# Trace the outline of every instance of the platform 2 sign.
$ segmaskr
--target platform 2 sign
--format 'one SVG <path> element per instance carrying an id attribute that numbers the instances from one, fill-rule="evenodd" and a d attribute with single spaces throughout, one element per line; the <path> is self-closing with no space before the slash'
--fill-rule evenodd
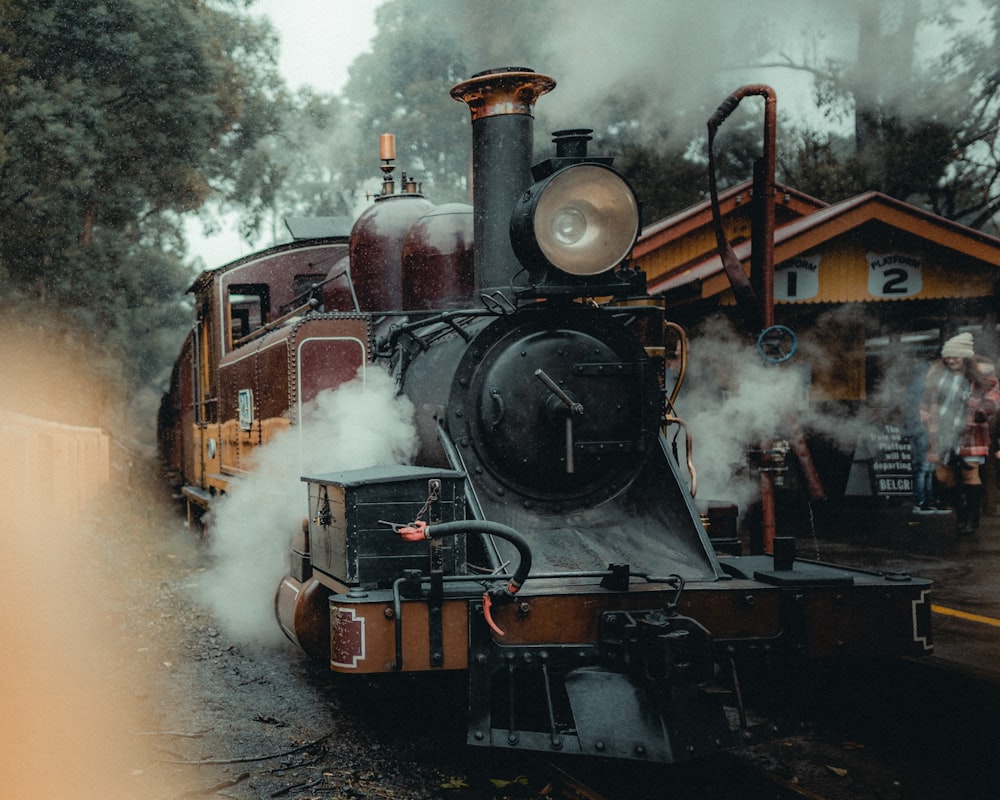
<path id="1" fill-rule="evenodd" d="M 912 471 L 912 453 L 910 439 L 905 434 L 901 426 L 885 423 L 876 430 L 858 436 L 845 495 L 857 496 L 908 497 L 913 492 Z"/>
<path id="2" fill-rule="evenodd" d="M 910 297 L 921 294 L 922 289 L 922 260 L 919 255 L 903 252 L 875 253 L 869 252 L 867 256 L 868 266 L 868 293 L 874 297 L 883 298 L 897 298 Z"/>

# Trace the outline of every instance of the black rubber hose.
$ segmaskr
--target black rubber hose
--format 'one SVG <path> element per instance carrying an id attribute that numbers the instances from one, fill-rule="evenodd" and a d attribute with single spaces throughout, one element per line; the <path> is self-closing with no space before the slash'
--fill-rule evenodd
<path id="1" fill-rule="evenodd" d="M 508 591 L 511 595 L 520 589 L 527 577 L 531 567 L 532 559 L 530 548 L 526 540 L 514 529 L 502 524 L 488 521 L 476 520 L 461 520 L 430 525 L 425 530 L 425 535 L 429 538 L 440 538 L 447 535 L 472 532 L 496 536 L 509 542 L 517 549 L 519 556 L 519 562 L 515 571 L 509 582 Z"/>

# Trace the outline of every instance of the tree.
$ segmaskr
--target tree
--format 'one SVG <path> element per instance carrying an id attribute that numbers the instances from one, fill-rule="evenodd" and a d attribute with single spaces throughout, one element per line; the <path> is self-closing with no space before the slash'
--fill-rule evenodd
<path id="1" fill-rule="evenodd" d="M 940 66 L 941 86 L 949 90 L 947 94 L 943 91 L 930 100 L 954 108 L 953 98 L 959 96 L 965 100 L 952 113 L 957 121 L 949 179 L 943 182 L 930 197 L 935 209 L 946 216 L 963 221 L 977 229 L 989 229 L 996 235 L 1000 235 L 1000 138 L 1000 64 L 997 57 L 997 48 L 1000 43 L 1000 4 L 987 2 L 983 20 L 973 31 L 956 37 L 954 44 Z"/>
<path id="2" fill-rule="evenodd" d="M 781 164 L 784 180 L 802 190 L 832 202 L 865 190 L 878 190 L 978 228 L 997 228 L 994 218 L 1000 205 L 1000 153 L 996 142 L 1000 111 L 1000 85 L 995 50 L 1000 24 L 1000 8 L 994 3 L 971 3 L 984 17 L 970 29 L 960 29 L 948 3 L 925 0 L 883 0 L 877 3 L 858 0 L 847 5 L 857 21 L 855 53 L 835 58 L 798 60 L 786 54 L 779 62 L 761 62 L 768 66 L 782 65 L 812 73 L 817 104 L 831 120 L 853 118 L 851 137 L 818 129 L 792 128 Z M 934 31 L 938 40 L 951 40 L 943 56 L 919 58 L 918 36 Z"/>
<path id="3" fill-rule="evenodd" d="M 392 0 L 376 10 L 378 30 L 371 51 L 360 56 L 352 66 L 343 98 L 356 113 L 356 143 L 345 168 L 344 179 L 357 183 L 377 173 L 377 143 L 380 133 L 390 132 L 396 135 L 398 166 L 426 186 L 437 202 L 468 200 L 467 184 L 470 153 L 467 114 L 449 96 L 450 87 L 470 76 L 466 55 L 471 44 L 456 37 L 450 28 L 448 3 L 436 0 L 424 3 L 411 0 Z"/>
<path id="4" fill-rule="evenodd" d="M 552 62 L 552 31 L 558 28 L 564 11 L 541 4 L 530 6 L 510 0 L 480 0 L 457 4 L 450 0 L 391 0 L 377 9 L 378 31 L 371 50 L 354 61 L 343 97 L 343 116 L 338 125 L 336 180 L 341 182 L 341 193 L 378 175 L 376 142 L 380 133 L 393 132 L 397 139 L 398 167 L 422 183 L 425 191 L 435 202 L 468 201 L 470 148 L 469 114 L 448 95 L 452 87 L 481 69 L 509 65 L 533 67 Z M 693 132 L 676 125 L 680 135 L 665 135 L 671 121 L 661 119 L 655 131 L 639 113 L 651 100 L 639 90 L 624 91 L 619 88 L 596 101 L 581 106 L 572 113 L 586 116 L 571 124 L 548 113 L 546 99 L 540 100 L 536 112 L 536 152 L 542 156 L 551 155 L 550 132 L 559 127 L 586 125 L 594 127 L 593 155 L 616 154 L 617 164 L 635 185 L 646 205 L 646 220 L 652 220 L 700 199 L 706 182 L 691 175 L 702 169 L 683 156 Z"/>
<path id="5" fill-rule="evenodd" d="M 19 301 L 61 310 L 66 327 L 94 331 L 127 357 L 131 374 L 147 380 L 164 363 L 157 333 L 163 325 L 180 325 L 182 291 L 190 278 L 180 259 L 185 254 L 180 215 L 198 208 L 212 192 L 223 191 L 235 201 L 257 196 L 266 204 L 270 177 L 268 160 L 253 160 L 261 139 L 275 131 L 284 97 L 269 50 L 274 38 L 268 28 L 240 17 L 238 2 L 193 3 L 188 0 L 30 0 L 0 0 L 0 75 L 4 90 L 0 95 L 0 276 L 8 287 L 8 306 Z"/>

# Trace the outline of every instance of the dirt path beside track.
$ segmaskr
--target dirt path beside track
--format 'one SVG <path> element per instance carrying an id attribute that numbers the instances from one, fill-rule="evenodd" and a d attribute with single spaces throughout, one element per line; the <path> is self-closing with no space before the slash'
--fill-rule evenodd
<path id="1" fill-rule="evenodd" d="M 0 761 L 4 798 L 57 797 L 148 800 L 217 796 L 246 800 L 271 797 L 378 798 L 421 798 L 438 796 L 461 779 L 462 763 L 439 751 L 444 740 L 398 707 L 358 714 L 357 703 L 380 702 L 377 695 L 347 693 L 289 643 L 267 646 L 231 640 L 196 598 L 212 556 L 156 488 L 134 486 L 126 492 L 109 492 L 80 520 L 50 524 L 36 513 L 3 533 L 7 557 L 0 573 L 13 598 L 0 618 L 13 645 L 0 656 L 0 677 L 4 678 L 0 740 L 5 746 Z M 350 714 L 341 713 L 341 703 L 353 706 Z"/>

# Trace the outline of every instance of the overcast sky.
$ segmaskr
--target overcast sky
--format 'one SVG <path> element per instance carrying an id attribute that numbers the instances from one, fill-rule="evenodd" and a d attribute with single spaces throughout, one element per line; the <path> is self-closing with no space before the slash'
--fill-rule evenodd
<path id="1" fill-rule="evenodd" d="M 323 93 L 339 94 L 347 80 L 349 66 L 358 55 L 367 50 L 375 32 L 374 11 L 384 0 L 258 0 L 250 13 L 269 17 L 280 36 L 279 68 L 290 89 L 296 90 L 306 84 Z M 192 253 L 202 259 L 206 268 L 214 268 L 251 253 L 263 246 L 249 245 L 237 233 L 237 217 L 221 221 L 224 230 L 208 238 L 202 236 L 200 223 L 192 220 L 187 227 Z"/>
<path id="2" fill-rule="evenodd" d="M 280 69 L 291 89 L 295 90 L 306 84 L 326 93 L 340 93 L 348 77 L 348 68 L 356 56 L 367 50 L 375 31 L 374 12 L 383 0 L 257 0 L 252 12 L 269 18 L 281 37 Z"/>
<path id="3" fill-rule="evenodd" d="M 563 12 L 564 23 L 553 42 L 547 63 L 529 65 L 554 76 L 560 87 L 545 102 L 553 117 L 576 120 L 604 81 L 604 91 L 617 82 L 660 83 L 665 102 L 694 105 L 705 103 L 705 92 L 718 92 L 718 103 L 726 94 L 710 82 L 708 72 L 726 60 L 734 64 L 752 55 L 744 53 L 739 43 L 760 40 L 758 26 L 764 26 L 777 48 L 798 57 L 816 43 L 832 54 L 847 52 L 856 45 L 857 0 L 831 0 L 815 5 L 795 0 L 759 0 L 750 7 L 742 0 L 705 0 L 699 5 L 683 0 L 629 0 L 609 16 L 605 0 L 545 0 Z M 279 68 L 292 91 L 306 84 L 323 93 L 340 94 L 348 77 L 348 68 L 358 55 L 368 50 L 375 33 L 374 11 L 386 0 L 257 0 L 250 13 L 268 16 L 280 36 Z M 767 83 L 777 92 L 779 109 L 818 124 L 807 73 L 792 69 L 749 69 L 733 66 L 724 74 L 726 93 L 746 83 Z M 483 34 L 481 18 L 463 13 L 465 0 L 455 0 L 456 15 L 447 24 L 472 26 L 465 34 L 485 41 L 490 50 L 475 70 L 521 62 L 520 41 L 516 25 Z M 206 266 L 214 268 L 260 248 L 241 242 L 232 220 L 225 231 L 207 240 L 199 235 L 200 225 L 191 225 L 192 252 L 201 256 Z M 973 25 L 986 0 L 957 0 L 949 9 Z M 931 26 L 923 31 L 917 48 L 925 55 L 940 52 L 945 45 Z M 821 39 L 814 42 L 806 31 L 822 31 Z"/>

